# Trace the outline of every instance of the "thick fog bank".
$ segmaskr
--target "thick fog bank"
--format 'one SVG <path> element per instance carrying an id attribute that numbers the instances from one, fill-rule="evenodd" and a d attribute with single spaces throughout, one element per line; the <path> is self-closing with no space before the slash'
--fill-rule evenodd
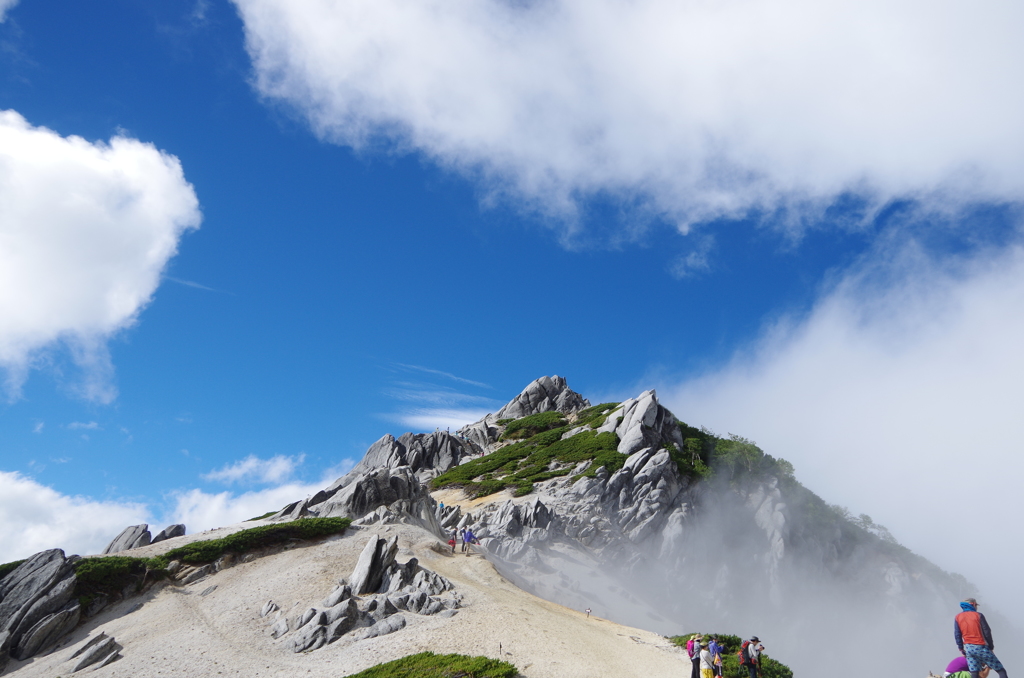
<path id="1" fill-rule="evenodd" d="M 591 610 L 596 616 L 669 635 L 698 631 L 760 636 L 770 655 L 791 667 L 797 675 L 861 676 L 868 672 L 884 676 L 925 676 L 929 670 L 939 672 L 958 654 L 953 638 L 953 619 L 963 597 L 980 594 L 960 576 L 947 573 L 908 550 L 846 518 L 795 483 L 772 481 L 744 488 L 720 480 L 691 488 L 690 511 L 682 522 L 642 541 L 594 550 L 573 539 L 552 539 L 517 557 L 496 560 L 501 572 L 525 589 L 570 607 Z M 998 611 L 983 609 L 993 628 L 997 653 L 1009 667 L 1019 667 L 1016 632 Z"/>

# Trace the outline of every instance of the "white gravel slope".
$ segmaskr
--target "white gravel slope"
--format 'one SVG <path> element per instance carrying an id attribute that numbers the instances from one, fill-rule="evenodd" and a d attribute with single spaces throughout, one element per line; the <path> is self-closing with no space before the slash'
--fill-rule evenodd
<path id="1" fill-rule="evenodd" d="M 11 661 L 5 674 L 19 678 L 69 676 L 73 664 L 68 657 L 84 641 L 102 630 L 123 646 L 122 659 L 95 671 L 89 669 L 77 674 L 128 678 L 232 676 L 342 677 L 386 661 L 423 651 L 500 657 L 515 664 L 525 678 L 621 678 L 625 676 L 674 676 L 690 671 L 685 655 L 659 635 L 607 622 L 541 599 L 512 586 L 481 556 L 442 555 L 429 548 L 438 541 L 418 528 L 399 526 L 348 530 L 347 535 L 244 563 L 184 587 L 161 584 L 141 596 L 124 601 L 87 621 L 49 655 L 22 662 Z M 344 639 L 310 653 L 293 654 L 288 647 L 292 633 L 274 641 L 269 634 L 270 619 L 259 618 L 259 609 L 271 599 L 290 617 L 321 601 L 340 579 L 348 576 L 370 534 L 399 535 L 400 563 L 415 555 L 424 566 L 449 578 L 464 597 L 464 607 L 452 619 L 404 613 L 409 626 L 388 636 L 355 642 Z M 134 550 L 130 555 L 152 555 L 198 537 L 212 538 L 253 523 Z M 204 597 L 198 594 L 215 584 L 218 588 Z"/>

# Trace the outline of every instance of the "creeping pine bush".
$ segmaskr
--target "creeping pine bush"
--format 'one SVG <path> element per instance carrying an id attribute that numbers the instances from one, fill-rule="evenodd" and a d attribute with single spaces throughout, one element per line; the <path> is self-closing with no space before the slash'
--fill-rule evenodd
<path id="1" fill-rule="evenodd" d="M 481 656 L 473 657 L 458 654 L 438 655 L 431 652 L 424 652 L 375 666 L 353 675 L 347 678 L 514 678 L 517 674 L 517 668 L 510 663 Z"/>
<path id="2" fill-rule="evenodd" d="M 724 646 L 723 655 L 723 678 L 748 678 L 748 672 L 745 668 L 740 666 L 737 654 L 741 649 L 743 640 L 738 636 L 726 634 L 713 634 L 703 633 L 705 639 L 716 636 L 720 645 Z M 762 655 L 760 678 L 793 678 L 793 672 L 789 667 L 766 655 Z M 690 633 L 679 636 L 674 636 L 669 639 L 678 646 L 685 647 L 686 643 L 694 634 Z"/>
<path id="3" fill-rule="evenodd" d="M 533 491 L 534 484 L 570 474 L 574 466 L 584 461 L 591 462 L 581 476 L 593 476 L 602 465 L 611 473 L 621 468 L 627 456 L 617 452 L 618 437 L 610 432 L 599 434 L 592 430 L 582 432 L 565 440 L 560 437 L 570 428 L 566 425 L 538 433 L 524 440 L 511 444 L 485 456 L 457 466 L 432 481 L 432 487 L 460 486 L 477 497 L 489 495 L 512 487 L 516 496 L 523 496 Z"/>
<path id="4" fill-rule="evenodd" d="M 604 403 L 583 410 L 577 413 L 576 418 L 573 424 L 574 427 L 583 426 L 588 426 L 592 428 L 598 428 L 604 424 L 607 418 L 621 403 Z"/>
<path id="5" fill-rule="evenodd" d="M 75 590 L 75 594 L 83 608 L 88 607 L 95 597 L 101 595 L 116 597 L 122 594 L 127 589 L 140 590 L 148 574 L 157 579 L 166 576 L 166 562 L 158 559 L 150 559 L 122 556 L 106 556 L 79 560 L 74 566 L 77 581 Z"/>
<path id="6" fill-rule="evenodd" d="M 227 553 L 243 553 L 254 549 L 282 543 L 293 539 L 304 540 L 314 539 L 344 532 L 351 523 L 350 518 L 307 518 L 276 525 L 267 525 L 240 531 L 219 539 L 193 542 L 169 551 L 160 557 L 165 563 L 175 559 L 190 564 L 211 563 Z"/>
<path id="7" fill-rule="evenodd" d="M 527 439 L 539 433 L 566 425 L 565 416 L 561 412 L 554 411 L 540 413 L 524 417 L 510 422 L 500 437 L 501 440 Z"/>
<path id="8" fill-rule="evenodd" d="M 120 596 L 128 586 L 139 590 L 148 578 L 163 578 L 166 574 L 166 567 L 173 559 L 194 565 L 213 562 L 227 553 L 241 554 L 254 549 L 296 540 L 310 540 L 344 532 L 351 523 L 349 518 L 307 518 L 277 525 L 267 525 L 240 531 L 219 539 L 192 542 L 152 558 L 143 558 L 115 555 L 81 559 L 74 565 L 77 581 L 75 593 L 84 608 L 98 595 Z"/>
<path id="9" fill-rule="evenodd" d="M 0 580 L 3 580 L 6 576 L 20 565 L 26 561 L 24 560 L 20 560 L 2 564 L 0 564 Z"/>

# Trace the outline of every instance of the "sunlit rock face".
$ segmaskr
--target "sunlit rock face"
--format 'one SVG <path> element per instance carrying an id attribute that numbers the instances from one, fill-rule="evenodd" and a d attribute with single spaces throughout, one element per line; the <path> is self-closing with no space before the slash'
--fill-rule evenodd
<path id="1" fill-rule="evenodd" d="M 887 533 L 877 534 L 797 483 L 789 465 L 766 455 L 743 438 L 721 439 L 682 424 L 650 390 L 603 411 L 607 416 L 589 419 L 590 403 L 558 376 L 536 379 L 505 407 L 458 431 L 383 437 L 351 472 L 320 492 L 286 507 L 276 519 L 293 519 L 306 515 L 350 517 L 364 525 L 403 521 L 423 526 L 445 541 L 460 528 L 472 529 L 485 553 L 505 576 L 527 590 L 550 600 L 624 623 L 668 634 L 708 629 L 771 638 L 771 648 L 799 670 L 807 647 L 841 638 L 874 645 L 880 637 L 890 638 L 894 646 L 909 642 L 943 656 L 944 639 L 923 631 L 948 612 L 948 602 L 963 594 L 965 583 L 893 542 Z M 619 457 L 611 470 L 590 461 L 550 462 L 548 474 L 521 497 L 505 491 L 477 500 L 446 487 L 447 506 L 440 507 L 430 494 L 432 481 L 463 464 L 488 458 L 514 442 L 501 437 L 512 421 L 548 412 L 565 414 L 557 439 L 565 442 L 578 435 L 614 434 Z M 884 660 L 895 669 L 918 669 L 897 653 Z M 693 452 L 694 434 L 712 442 Z M 499 477 L 510 471 L 495 468 L 486 475 Z"/>

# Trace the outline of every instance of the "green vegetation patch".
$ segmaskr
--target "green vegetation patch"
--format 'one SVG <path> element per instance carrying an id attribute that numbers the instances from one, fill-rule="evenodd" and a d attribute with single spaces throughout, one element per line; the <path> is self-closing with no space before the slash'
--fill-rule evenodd
<path id="1" fill-rule="evenodd" d="M 349 677 L 350 678 L 514 678 L 518 672 L 517 668 L 510 663 L 481 656 L 473 657 L 458 654 L 438 655 L 431 652 L 424 652 L 372 667 Z"/>
<path id="2" fill-rule="evenodd" d="M 148 574 L 157 579 L 166 576 L 165 562 L 155 558 L 150 559 L 122 556 L 106 556 L 102 557 L 85 558 L 75 563 L 74 567 L 77 580 L 75 594 L 83 608 L 87 608 L 95 597 L 103 594 L 113 599 L 122 596 L 126 589 L 140 590 Z"/>
<path id="3" fill-rule="evenodd" d="M 508 440 L 527 439 L 542 432 L 566 425 L 565 415 L 560 412 L 554 411 L 552 412 L 544 412 L 524 417 L 510 422 L 501 436 L 498 440 Z"/>
<path id="4" fill-rule="evenodd" d="M 246 520 L 245 522 L 249 522 L 261 520 L 268 518 L 274 515 L 279 511 L 272 510 L 262 515 L 251 518 Z"/>
<path id="5" fill-rule="evenodd" d="M 713 634 L 703 633 L 704 638 L 717 637 L 719 644 L 724 645 L 723 657 L 723 678 L 748 678 L 749 672 L 740 665 L 737 653 L 741 650 L 743 640 L 738 636 L 726 634 Z M 770 657 L 766 654 L 762 654 L 760 678 L 793 678 L 793 672 L 788 666 Z M 690 633 L 679 636 L 674 636 L 669 639 L 678 646 L 685 648 L 687 642 L 694 634 Z"/>
<path id="6" fill-rule="evenodd" d="M 75 594 L 83 607 L 87 607 L 95 597 L 102 594 L 115 598 L 120 597 L 130 586 L 139 591 L 148 577 L 158 579 L 166 576 L 166 567 L 173 559 L 194 565 L 209 563 L 228 553 L 240 554 L 255 549 L 295 540 L 310 540 L 344 532 L 351 523 L 350 518 L 306 518 L 284 524 L 263 526 L 240 531 L 219 539 L 192 542 L 152 558 L 143 558 L 115 555 L 81 559 L 74 565 L 77 581 Z"/>
<path id="7" fill-rule="evenodd" d="M 476 497 L 485 496 L 512 487 L 517 497 L 532 493 L 534 484 L 570 474 L 573 466 L 583 461 L 591 462 L 584 475 L 593 476 L 599 467 L 604 466 L 611 472 L 621 469 L 627 456 L 617 452 L 618 437 L 612 432 L 598 434 L 594 431 L 585 431 L 562 441 L 561 437 L 570 427 L 563 426 L 538 433 L 525 440 L 504 447 L 492 453 L 453 468 L 432 481 L 432 486 L 436 489 L 448 486 L 461 486 Z"/>
<path id="8" fill-rule="evenodd" d="M 0 564 L 0 580 L 4 579 L 6 576 L 20 565 L 26 561 L 24 560 L 20 560 L 11 562 L 8 563 Z"/>
<path id="9" fill-rule="evenodd" d="M 577 413 L 573 426 L 576 427 L 585 425 L 595 429 L 603 425 L 609 416 L 615 409 L 619 407 L 620 403 L 604 403 L 583 410 Z"/>
<path id="10" fill-rule="evenodd" d="M 350 518 L 305 518 L 298 520 L 276 525 L 261 526 L 240 531 L 218 539 L 193 542 L 169 551 L 159 558 L 166 563 L 176 559 L 191 564 L 201 564 L 213 562 L 227 553 L 240 553 L 293 540 L 307 540 L 320 538 L 344 532 L 352 522 Z"/>

